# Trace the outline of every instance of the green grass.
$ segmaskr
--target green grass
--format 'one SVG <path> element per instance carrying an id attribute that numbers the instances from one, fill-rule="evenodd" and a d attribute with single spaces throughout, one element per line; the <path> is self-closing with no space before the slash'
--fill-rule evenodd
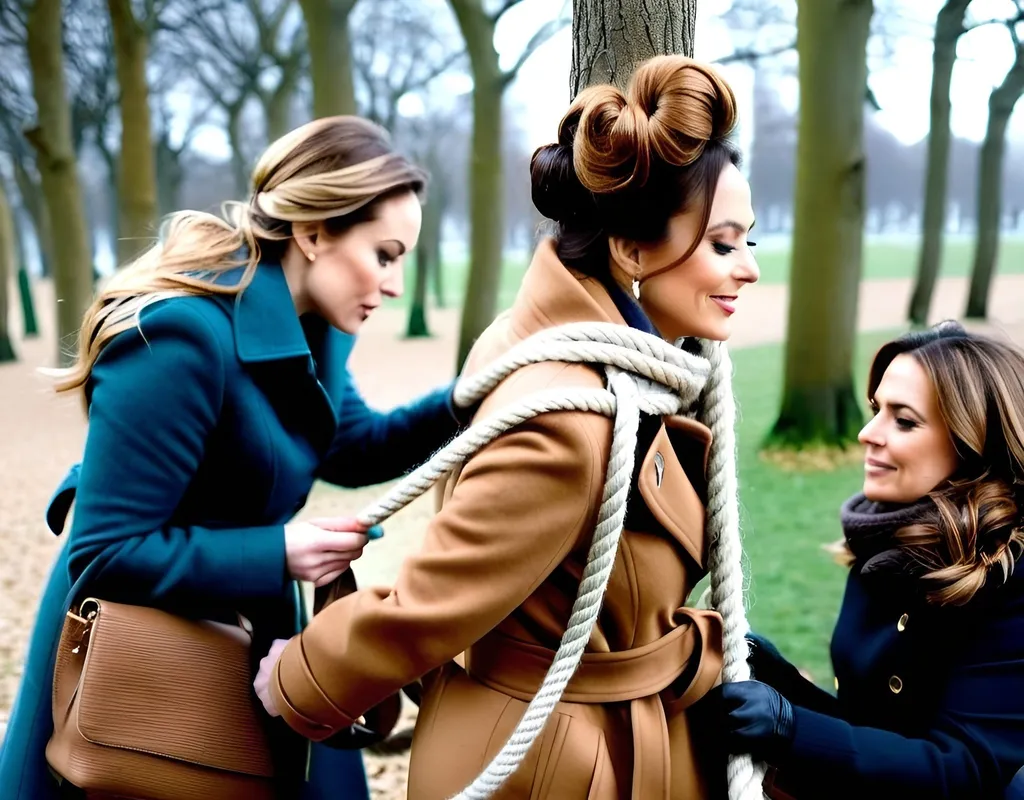
<path id="1" fill-rule="evenodd" d="M 918 254 L 917 240 L 896 241 L 880 239 L 866 240 L 863 277 L 869 279 L 911 278 L 915 274 Z M 949 238 L 944 245 L 941 276 L 946 277 L 967 277 L 970 273 L 974 250 L 974 240 L 965 238 Z M 757 256 L 762 275 L 761 280 L 766 283 L 784 283 L 788 279 L 790 254 L 789 247 L 758 248 Z M 1024 274 L 1024 238 L 1005 236 L 1000 245 L 998 272 L 1002 274 Z"/>
<path id="2" fill-rule="evenodd" d="M 780 404 L 783 347 L 775 345 L 735 351 L 735 389 L 739 411 L 738 433 L 741 515 L 749 585 L 749 618 L 754 629 L 772 639 L 792 662 L 809 671 L 818 683 L 829 688 L 833 678 L 827 649 L 843 591 L 845 572 L 822 547 L 842 536 L 837 514 L 841 503 L 861 487 L 862 468 L 856 463 L 825 472 L 788 472 L 761 459 L 758 447 L 774 422 Z M 859 338 L 855 381 L 862 387 L 874 351 L 892 335 L 874 333 Z"/>
<path id="3" fill-rule="evenodd" d="M 865 242 L 864 279 L 908 278 L 914 276 L 918 252 L 916 239 L 908 237 L 904 240 L 872 238 Z M 788 279 L 790 255 L 789 246 L 767 243 L 756 250 L 763 283 L 772 284 L 784 283 Z M 949 237 L 944 245 L 942 277 L 963 277 L 969 275 L 973 255 L 974 239 L 963 237 Z M 503 309 L 509 307 L 513 301 L 528 264 L 528 257 L 507 258 L 502 272 L 498 306 Z M 1024 237 L 1005 235 L 1001 242 L 998 272 L 1002 274 L 1024 274 Z M 450 305 L 462 299 L 467 273 L 467 262 L 453 259 L 445 263 L 445 284 Z M 411 285 L 411 268 L 406 282 Z M 397 302 L 406 304 L 406 299 Z"/>

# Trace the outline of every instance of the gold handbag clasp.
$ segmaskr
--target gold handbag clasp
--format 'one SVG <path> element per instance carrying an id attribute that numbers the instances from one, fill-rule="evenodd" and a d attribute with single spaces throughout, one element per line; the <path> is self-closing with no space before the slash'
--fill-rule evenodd
<path id="1" fill-rule="evenodd" d="M 89 635 L 100 608 L 98 601 L 92 598 L 88 598 L 80 604 L 78 615 L 69 609 L 67 615 L 82 626 L 82 630 L 76 645 L 70 652 L 74 654 L 78 654 Z"/>

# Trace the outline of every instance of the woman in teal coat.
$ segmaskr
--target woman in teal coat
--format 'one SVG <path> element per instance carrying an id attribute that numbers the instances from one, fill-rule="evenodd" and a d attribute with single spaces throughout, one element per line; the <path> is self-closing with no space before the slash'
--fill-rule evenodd
<path id="1" fill-rule="evenodd" d="M 61 390 L 82 390 L 90 418 L 84 456 L 56 492 L 46 517 L 57 534 L 74 498 L 75 516 L 39 609 L 20 689 L 0 754 L 0 795 L 6 800 L 48 800 L 62 796 L 43 754 L 52 729 L 51 690 L 54 655 L 66 610 L 87 593 L 200 617 L 233 619 L 238 610 L 253 622 L 255 654 L 298 631 L 305 617 L 295 579 L 327 584 L 360 555 L 368 533 L 346 518 L 291 523 L 317 478 L 345 486 L 367 485 L 396 477 L 423 460 L 459 430 L 449 386 L 388 414 L 368 410 L 345 371 L 351 336 L 383 298 L 402 294 L 402 259 L 418 240 L 423 173 L 393 151 L 383 130 L 357 117 L 335 117 L 312 122 L 271 145 L 253 172 L 254 196 L 228 221 L 188 211 L 171 219 L 159 244 L 108 282 L 84 318 L 78 362 L 62 375 Z M 283 797 L 366 798 L 366 782 L 359 753 L 314 748 L 309 782 L 304 784 L 307 745 L 281 726 L 273 734 Z"/>

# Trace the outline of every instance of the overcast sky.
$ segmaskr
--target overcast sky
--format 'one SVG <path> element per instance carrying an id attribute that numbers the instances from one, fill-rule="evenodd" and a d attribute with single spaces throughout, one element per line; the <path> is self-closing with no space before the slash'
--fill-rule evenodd
<path id="1" fill-rule="evenodd" d="M 929 98 L 931 75 L 932 33 L 935 17 L 944 0 L 894 0 L 901 18 L 891 26 L 902 33 L 895 41 L 891 58 L 873 58 L 870 84 L 882 108 L 876 118 L 904 143 L 914 143 L 927 135 L 929 124 Z M 1004 26 L 991 25 L 968 32 L 960 41 L 951 94 L 953 102 L 952 130 L 958 136 L 980 141 L 985 134 L 988 94 L 1002 79 L 1014 59 L 1013 44 Z M 510 90 L 510 100 L 529 109 L 526 125 L 531 146 L 551 141 L 568 100 L 568 75 L 571 58 L 571 33 L 567 28 L 539 50 L 528 63 Z M 732 52 L 738 42 L 715 16 L 729 7 L 729 0 L 699 0 L 695 57 L 710 61 Z M 537 19 L 551 14 L 552 0 L 526 0 L 511 12 L 498 33 L 498 48 L 511 63 L 535 27 Z M 1014 12 L 1013 0 L 974 0 L 969 9 L 976 20 L 1003 17 Z M 741 99 L 743 110 L 748 109 L 752 70 L 742 64 L 722 67 Z M 795 78 L 779 78 L 779 92 L 785 104 L 796 107 L 798 87 Z M 1012 138 L 1024 138 L 1024 114 L 1015 114 L 1009 131 Z M 786 34 L 780 30 L 774 41 Z"/>
<path id="2" fill-rule="evenodd" d="M 895 8 L 899 16 L 887 27 L 895 32 L 888 55 L 876 52 L 870 60 L 870 85 L 882 108 L 875 118 L 904 143 L 913 143 L 927 136 L 933 24 L 943 0 L 875 0 L 876 8 Z M 525 131 L 529 149 L 553 140 L 557 125 L 568 104 L 568 76 L 571 59 L 571 31 L 568 26 L 535 52 L 509 90 L 508 104 L 517 126 Z M 952 88 L 952 128 L 955 135 L 980 142 L 985 133 L 988 94 L 1002 79 L 1013 60 L 1013 46 L 1006 28 L 1000 25 L 988 25 L 972 31 L 961 37 Z M 505 67 L 513 64 L 538 26 L 555 15 L 562 3 L 555 0 L 524 0 L 503 17 L 495 39 Z M 731 31 L 716 17 L 730 6 L 730 0 L 699 0 L 695 57 L 711 61 L 749 44 L 749 34 Z M 748 65 L 734 64 L 722 67 L 740 99 L 740 145 L 746 145 L 744 120 L 750 120 L 752 72 Z M 214 157 L 228 158 L 229 152 L 224 131 L 210 126 L 197 137 L 194 146 Z M 1006 17 L 1014 8 L 1013 0 L 973 0 L 969 11 L 976 20 Z M 472 87 L 467 76 L 451 76 L 435 81 L 435 95 L 426 102 L 444 102 L 438 96 L 467 91 Z M 775 82 L 783 104 L 795 109 L 798 95 L 797 79 L 781 70 Z M 762 32 L 760 45 L 778 44 L 794 35 L 791 27 Z M 1024 114 L 1017 113 L 1011 121 L 1009 136 L 1014 139 L 1024 139 Z M 417 113 L 424 101 L 408 97 L 401 107 L 403 113 Z M 423 0 L 437 5 L 439 14 L 451 14 L 445 0 Z"/>

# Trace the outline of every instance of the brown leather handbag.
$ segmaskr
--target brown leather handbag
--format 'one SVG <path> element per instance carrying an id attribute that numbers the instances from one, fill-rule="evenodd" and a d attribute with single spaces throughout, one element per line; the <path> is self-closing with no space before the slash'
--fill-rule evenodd
<path id="1" fill-rule="evenodd" d="M 243 627 L 185 619 L 159 610 L 89 598 L 67 614 L 56 660 L 53 687 L 54 732 L 46 748 L 47 761 L 60 782 L 79 788 L 91 800 L 272 800 L 275 796 L 271 751 L 252 689 L 249 634 Z"/>

